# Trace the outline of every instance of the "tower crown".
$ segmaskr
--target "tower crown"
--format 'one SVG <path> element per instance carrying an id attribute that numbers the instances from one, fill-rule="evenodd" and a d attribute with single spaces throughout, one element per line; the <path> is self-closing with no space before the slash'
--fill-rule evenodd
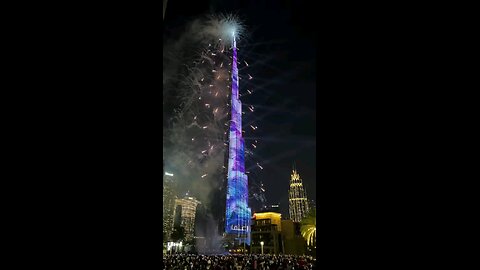
<path id="1" fill-rule="evenodd" d="M 299 182 L 301 181 L 300 176 L 296 170 L 294 168 L 291 175 L 291 183 L 294 182 Z"/>

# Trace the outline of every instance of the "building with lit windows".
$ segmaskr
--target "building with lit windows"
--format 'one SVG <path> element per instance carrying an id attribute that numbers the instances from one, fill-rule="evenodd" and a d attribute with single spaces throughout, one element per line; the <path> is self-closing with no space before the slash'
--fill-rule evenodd
<path id="1" fill-rule="evenodd" d="M 262 245 L 263 247 L 263 254 L 279 254 L 283 252 L 281 233 L 282 227 L 281 214 L 274 212 L 259 212 L 254 214 L 252 218 L 251 233 L 251 253 L 260 254 L 262 253 Z"/>
<path id="2" fill-rule="evenodd" d="M 174 215 L 176 225 L 180 226 L 184 228 L 185 236 L 185 241 L 190 241 L 194 239 L 195 225 L 195 218 L 197 206 L 201 202 L 193 197 L 186 196 L 183 198 L 175 200 Z"/>
<path id="3" fill-rule="evenodd" d="M 164 172 L 163 181 L 163 226 L 164 242 L 170 241 L 170 237 L 173 230 L 173 226 L 174 210 L 176 197 L 175 192 L 175 188 L 174 175 L 168 172 Z"/>
<path id="4" fill-rule="evenodd" d="M 307 215 L 309 208 L 305 189 L 304 189 L 302 181 L 294 165 L 291 176 L 289 191 L 289 211 L 290 219 L 294 222 L 299 222 Z"/>

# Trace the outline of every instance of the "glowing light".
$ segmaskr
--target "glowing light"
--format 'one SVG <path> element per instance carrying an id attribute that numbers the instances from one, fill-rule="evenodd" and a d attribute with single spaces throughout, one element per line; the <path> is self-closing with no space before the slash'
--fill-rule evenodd
<path id="1" fill-rule="evenodd" d="M 207 127 L 208 126 L 203 126 L 203 129 L 206 129 Z"/>
<path id="2" fill-rule="evenodd" d="M 251 145 L 256 149 L 257 146 L 254 144 Z M 258 164 L 258 163 L 257 162 L 257 164 Z"/>
<path id="3" fill-rule="evenodd" d="M 249 80 L 251 80 L 253 78 L 250 74 L 246 74 L 249 76 Z"/>
<path id="4" fill-rule="evenodd" d="M 200 177 L 203 178 L 207 176 L 207 174 L 205 174 Z"/>
<path id="5" fill-rule="evenodd" d="M 316 227 L 313 225 L 311 225 L 303 229 L 301 233 L 303 237 L 307 240 L 307 245 L 309 246 L 314 244 L 315 239 L 314 239 L 316 235 Z"/>
<path id="6" fill-rule="evenodd" d="M 170 176 L 174 176 L 174 174 L 167 172 L 165 172 L 165 175 Z"/>
<path id="7" fill-rule="evenodd" d="M 249 66 L 249 65 L 245 60 L 244 63 L 247 65 L 245 66 Z"/>
<path id="8" fill-rule="evenodd" d="M 251 94 L 253 93 L 251 91 L 247 89 L 247 91 L 250 95 Z"/>

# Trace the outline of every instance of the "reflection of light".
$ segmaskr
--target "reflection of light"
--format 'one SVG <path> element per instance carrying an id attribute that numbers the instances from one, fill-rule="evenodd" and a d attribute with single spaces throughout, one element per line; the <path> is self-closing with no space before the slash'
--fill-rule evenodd
<path id="1" fill-rule="evenodd" d="M 175 176 L 171 173 L 165 172 L 165 175 L 170 176 Z"/>

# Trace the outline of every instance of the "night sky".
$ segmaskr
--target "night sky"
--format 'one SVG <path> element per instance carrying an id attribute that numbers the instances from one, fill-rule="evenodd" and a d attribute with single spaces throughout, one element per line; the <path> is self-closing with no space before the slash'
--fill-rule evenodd
<path id="1" fill-rule="evenodd" d="M 245 135 L 247 145 L 252 137 L 258 138 L 258 147 L 254 152 L 264 171 L 257 170 L 256 177 L 262 180 L 266 188 L 266 197 L 269 204 L 280 203 L 281 211 L 286 216 L 288 212 L 288 187 L 292 165 L 294 161 L 306 188 L 309 199 L 316 199 L 316 113 L 315 72 L 316 46 L 313 26 L 309 25 L 303 15 L 304 4 L 298 1 L 195 1 L 192 7 L 192 1 L 169 0 L 164 21 L 165 32 L 174 33 L 186 23 L 199 16 L 212 12 L 236 13 L 244 22 L 249 32 L 248 42 L 250 46 L 244 59 L 252 63 L 261 59 L 262 63 L 253 66 L 251 73 L 261 86 L 258 93 L 249 97 L 242 97 L 242 103 L 255 105 L 255 114 L 259 120 L 254 123 L 260 128 L 254 133 L 248 131 Z M 242 48 L 240 43 L 239 57 L 242 58 Z M 247 159 L 247 167 L 251 165 Z M 187 11 L 185 4 L 190 6 Z M 242 80 L 239 87 L 242 88 Z"/>

